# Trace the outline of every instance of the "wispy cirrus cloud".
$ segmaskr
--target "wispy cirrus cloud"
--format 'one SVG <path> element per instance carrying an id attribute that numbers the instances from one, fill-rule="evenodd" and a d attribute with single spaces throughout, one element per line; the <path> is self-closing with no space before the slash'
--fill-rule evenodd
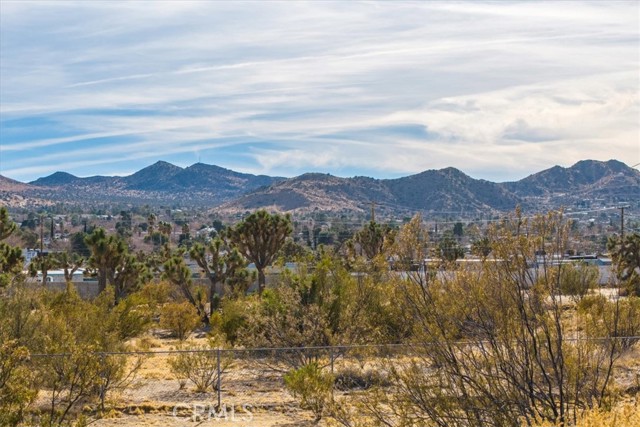
<path id="1" fill-rule="evenodd" d="M 384 177 L 449 166 L 459 167 L 475 176 L 490 179 L 514 179 L 555 164 L 567 165 L 584 158 L 617 158 L 630 164 L 640 163 L 639 108 L 639 4 L 631 2 L 298 2 L 154 2 L 29 2 L 0 2 L 0 174 L 27 181 L 60 169 L 84 176 L 114 170 L 135 170 L 161 159 L 185 166 L 199 160 L 249 172 L 291 175 L 312 170 L 348 175 L 363 173 Z"/>

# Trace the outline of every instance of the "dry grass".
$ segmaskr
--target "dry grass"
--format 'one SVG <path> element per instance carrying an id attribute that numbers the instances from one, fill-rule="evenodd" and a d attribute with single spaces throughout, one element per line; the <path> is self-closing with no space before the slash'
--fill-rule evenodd
<path id="1" fill-rule="evenodd" d="M 172 374 L 168 362 L 172 355 L 161 354 L 145 357 L 132 386 L 121 393 L 113 393 L 108 406 L 112 409 L 107 416 L 93 424 L 100 427 L 122 426 L 137 426 L 220 425 L 220 419 L 205 417 L 196 422 L 191 418 L 194 412 L 194 406 L 209 408 L 216 400 L 216 392 L 196 393 L 190 385 L 182 389 L 177 378 Z M 267 369 L 263 362 L 239 356 L 233 363 L 233 368 L 222 376 L 222 402 L 237 408 L 245 404 L 251 404 L 252 420 L 244 420 L 238 412 L 233 424 L 239 426 L 299 426 L 312 425 L 312 413 L 300 409 L 295 399 L 286 391 L 282 378 L 283 373 Z M 640 343 L 619 361 L 615 375 L 617 388 L 622 395 L 630 396 L 624 404 L 616 407 L 614 411 L 594 410 L 583 415 L 577 427 L 640 426 L 640 411 L 634 399 L 640 384 Z M 350 372 L 363 373 L 380 370 L 383 365 L 374 355 L 366 352 L 335 360 L 335 374 L 344 376 Z M 164 351 L 176 349 L 181 345 L 177 340 L 153 337 L 145 337 L 131 343 L 132 347 L 146 351 Z M 183 346 L 187 348 L 202 344 L 207 338 L 194 334 Z M 398 360 L 411 360 L 413 356 L 398 354 Z M 351 395 L 354 390 L 341 390 L 338 395 Z M 555 425 L 541 423 L 539 427 L 552 427 Z M 179 408 L 175 417 L 173 413 L 175 407 Z M 567 315 L 571 315 L 571 310 L 567 310 Z"/>
<path id="2" fill-rule="evenodd" d="M 92 426 L 101 427 L 113 427 L 118 426 L 133 427 L 137 426 L 150 427 L 162 427 L 195 426 L 204 427 L 230 425 L 237 427 L 309 427 L 315 425 L 310 417 L 300 414 L 260 413 L 253 413 L 250 420 L 247 415 L 240 414 L 236 414 L 233 420 L 230 415 L 226 422 L 224 419 L 207 419 L 207 418 L 195 420 L 179 416 L 174 418 L 171 414 L 160 415 L 160 414 L 140 416 L 131 416 L 125 415 L 118 418 L 102 419 L 92 424 Z"/>
<path id="3" fill-rule="evenodd" d="M 586 412 L 579 417 L 575 427 L 635 427 L 640 426 L 640 406 L 636 398 L 634 400 L 624 402 L 616 406 L 613 410 L 609 411 L 597 408 Z M 548 423 L 541 423 L 536 427 L 555 427 L 560 424 Z"/>

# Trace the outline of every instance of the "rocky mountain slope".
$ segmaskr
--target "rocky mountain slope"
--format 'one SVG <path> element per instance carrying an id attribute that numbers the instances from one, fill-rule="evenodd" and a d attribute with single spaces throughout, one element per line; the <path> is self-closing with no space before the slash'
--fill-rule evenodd
<path id="1" fill-rule="evenodd" d="M 137 204 L 172 204 L 202 206 L 215 206 L 226 201 L 239 197 L 247 192 L 266 185 L 270 185 L 284 179 L 277 177 L 259 176 L 240 173 L 212 165 L 197 163 L 186 168 L 182 168 L 164 161 L 160 161 L 129 176 L 120 177 L 95 176 L 83 178 L 64 172 L 58 172 L 31 182 L 22 192 L 24 196 L 70 203 L 84 203 L 89 204 L 111 202 Z M 0 182 L 0 192 L 3 187 Z"/>
<path id="2" fill-rule="evenodd" d="M 64 172 L 58 172 L 27 184 L 0 177 L 0 202 L 7 204 L 43 204 L 55 202 L 88 204 L 111 202 L 138 204 L 164 204 L 209 207 L 227 213 L 234 213 L 261 208 L 282 211 L 307 212 L 318 210 L 336 212 L 365 212 L 375 203 L 377 212 L 395 214 L 419 211 L 428 212 L 500 212 L 512 210 L 518 204 L 534 210 L 542 210 L 564 206 L 568 207 L 584 201 L 596 201 L 600 203 L 632 202 L 640 200 L 640 172 L 614 160 L 606 162 L 584 160 L 568 168 L 556 166 L 515 182 L 497 183 L 475 179 L 454 168 L 427 171 L 402 178 L 382 180 L 366 177 L 342 178 L 326 174 L 310 173 L 288 179 L 239 173 L 216 166 L 199 163 L 183 168 L 161 161 L 126 177 L 109 177 L 99 176 L 80 178 Z"/>
<path id="3" fill-rule="evenodd" d="M 499 184 L 483 180 L 475 180 L 453 167 L 440 170 L 432 170 L 401 178 L 390 180 L 379 180 L 365 177 L 341 178 L 324 174 L 307 174 L 277 183 L 267 188 L 257 190 L 239 199 L 227 203 L 221 206 L 221 210 L 230 212 L 248 210 L 264 207 L 282 211 L 306 211 L 321 210 L 344 211 L 367 211 L 373 202 L 381 212 L 406 211 L 457 211 L 509 210 L 514 208 L 520 200 Z"/>
<path id="4" fill-rule="evenodd" d="M 588 160 L 579 162 L 570 168 L 554 167 L 530 176 L 518 182 L 498 183 L 475 179 L 454 168 L 424 171 L 418 174 L 391 180 L 379 180 L 364 177 L 342 178 L 321 174 L 308 174 L 282 181 L 266 188 L 262 188 L 221 206 L 219 210 L 229 213 L 251 210 L 261 207 L 282 211 L 367 211 L 373 202 L 382 213 L 423 212 L 487 213 L 510 211 L 520 204 L 530 210 L 544 210 L 562 207 L 571 207 L 577 204 L 584 205 L 640 201 L 640 172 L 614 160 L 606 162 Z"/>
<path id="5" fill-rule="evenodd" d="M 601 162 L 589 160 L 583 160 L 568 168 L 556 166 L 529 176 L 519 181 L 504 183 L 504 187 L 515 194 L 521 196 L 541 196 L 572 191 L 597 184 L 602 180 L 621 175 L 624 176 L 633 177 L 632 169 L 623 163 L 615 160 L 611 160 L 606 162 Z"/>

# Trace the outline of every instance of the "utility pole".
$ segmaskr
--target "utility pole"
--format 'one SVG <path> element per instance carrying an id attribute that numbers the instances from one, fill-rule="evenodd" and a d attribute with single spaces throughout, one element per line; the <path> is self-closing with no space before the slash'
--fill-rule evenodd
<path id="1" fill-rule="evenodd" d="M 43 245 L 44 225 L 44 217 L 41 213 L 40 218 L 40 253 L 41 257 L 43 253 Z"/>
<path id="2" fill-rule="evenodd" d="M 371 204 L 371 222 L 375 222 L 375 201 L 372 201 Z"/>
<path id="3" fill-rule="evenodd" d="M 620 225 L 621 229 L 621 242 L 623 245 L 624 237 L 624 209 L 628 206 L 620 206 L 619 208 L 621 211 L 621 223 Z"/>

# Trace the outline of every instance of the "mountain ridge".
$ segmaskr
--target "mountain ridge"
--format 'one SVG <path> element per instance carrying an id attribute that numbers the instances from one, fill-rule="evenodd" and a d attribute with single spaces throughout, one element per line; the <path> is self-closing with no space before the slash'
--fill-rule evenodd
<path id="1" fill-rule="evenodd" d="M 183 168 L 164 161 L 159 161 L 128 176 L 118 177 L 93 176 L 81 178 L 65 172 L 57 172 L 28 183 L 22 183 L 0 176 L 0 201 L 18 195 L 25 200 L 33 199 L 72 203 L 94 203 L 107 200 L 132 204 L 173 204 L 209 207 L 225 213 L 235 213 L 258 208 L 266 208 L 277 211 L 304 212 L 317 210 L 340 212 L 362 212 L 368 210 L 372 202 L 390 213 L 415 211 L 498 212 L 511 210 L 518 205 L 539 208 L 565 206 L 580 200 L 598 197 L 613 200 L 640 199 L 640 172 L 616 160 L 602 161 L 582 160 L 569 167 L 555 166 L 530 175 L 518 181 L 497 183 L 482 179 L 476 179 L 453 167 L 428 170 L 415 174 L 393 179 L 379 179 L 361 176 L 345 178 L 324 173 L 310 172 L 291 178 L 274 177 L 242 173 L 214 165 L 199 163 Z"/>

